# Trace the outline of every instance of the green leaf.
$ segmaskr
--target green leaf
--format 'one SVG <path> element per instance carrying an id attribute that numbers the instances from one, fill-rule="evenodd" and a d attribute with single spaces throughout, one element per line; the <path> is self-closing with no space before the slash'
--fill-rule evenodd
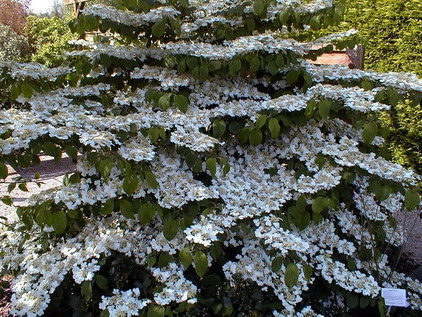
<path id="1" fill-rule="evenodd" d="M 110 314 L 108 310 L 107 309 L 103 310 L 100 314 L 100 317 L 110 317 Z"/>
<path id="2" fill-rule="evenodd" d="M 266 123 L 267 117 L 267 115 L 263 114 L 264 115 L 260 115 L 257 120 L 255 124 L 256 128 L 259 129 L 263 127 Z"/>
<path id="3" fill-rule="evenodd" d="M 57 234 L 59 235 L 63 233 L 65 230 L 67 226 L 67 217 L 64 211 L 60 210 L 52 214 L 52 226 Z"/>
<path id="4" fill-rule="evenodd" d="M 406 209 L 410 211 L 414 209 L 419 206 L 420 202 L 420 197 L 417 191 L 413 189 L 409 189 L 408 191 L 407 189 L 404 199 L 404 204 Z"/>
<path id="5" fill-rule="evenodd" d="M 173 94 L 171 93 L 166 93 L 160 97 L 158 101 L 158 105 L 161 109 L 166 110 L 170 107 L 171 103 L 171 98 Z"/>
<path id="6" fill-rule="evenodd" d="M 72 146 L 66 146 L 65 151 L 68 156 L 73 159 L 76 159 L 77 157 L 78 149 L 77 151 L 76 147 Z"/>
<path id="7" fill-rule="evenodd" d="M 149 306 L 148 310 L 147 317 L 164 317 L 165 315 L 165 308 L 162 306 Z"/>
<path id="8" fill-rule="evenodd" d="M 309 27 L 310 25 L 311 29 L 315 31 L 319 29 L 320 27 L 320 17 L 317 15 L 316 15 L 312 17 L 309 22 Z"/>
<path id="9" fill-rule="evenodd" d="M 8 190 L 8 194 L 9 193 L 15 189 L 16 185 L 16 184 L 17 183 L 13 182 L 9 184 L 7 190 Z"/>
<path id="10" fill-rule="evenodd" d="M 254 5 L 253 3 L 254 14 L 256 15 L 260 15 L 264 12 L 265 8 L 265 4 L 264 4 L 263 0 L 255 0 Z"/>
<path id="11" fill-rule="evenodd" d="M 44 151 L 47 155 L 52 156 L 54 157 L 58 155 L 59 150 L 57 146 L 50 141 L 46 141 L 43 146 Z"/>
<path id="12" fill-rule="evenodd" d="M 11 86 L 11 90 L 10 95 L 11 99 L 15 100 L 20 96 L 21 92 L 20 85 L 17 83 L 16 83 Z"/>
<path id="13" fill-rule="evenodd" d="M 6 179 L 8 175 L 8 170 L 6 165 L 2 162 L 0 162 L 0 178 L 2 179 Z"/>
<path id="14" fill-rule="evenodd" d="M 189 101 L 187 97 L 179 94 L 180 95 L 175 95 L 174 100 L 175 103 L 177 107 L 181 112 L 186 113 L 188 109 Z"/>
<path id="15" fill-rule="evenodd" d="M 364 128 L 362 134 L 363 140 L 366 145 L 370 145 L 374 139 L 377 134 L 378 127 L 377 126 L 375 123 L 368 123 L 364 125 Z"/>
<path id="16" fill-rule="evenodd" d="M 3 196 L 1 200 L 2 200 L 3 203 L 9 206 L 12 206 L 13 202 L 9 196 Z"/>
<path id="17" fill-rule="evenodd" d="M 85 299 L 86 300 L 90 300 L 92 296 L 92 286 L 91 281 L 84 281 L 81 286 L 81 294 Z"/>
<path id="18" fill-rule="evenodd" d="M 108 282 L 107 278 L 101 275 L 96 275 L 95 278 L 95 282 L 97 286 L 101 289 L 105 290 L 109 288 Z"/>
<path id="19" fill-rule="evenodd" d="M 174 259 L 169 253 L 165 252 L 164 252 L 159 256 L 158 265 L 160 267 L 166 267 L 169 263 L 174 261 Z"/>
<path id="20" fill-rule="evenodd" d="M 138 212 L 139 218 L 141 222 L 142 225 L 146 225 L 147 224 L 152 220 L 155 215 L 156 209 L 155 211 L 155 206 L 152 204 L 143 204 L 139 207 Z"/>
<path id="21" fill-rule="evenodd" d="M 271 268 L 274 273 L 275 273 L 279 272 L 283 263 L 283 258 L 281 257 L 275 257 L 272 261 Z"/>
<path id="22" fill-rule="evenodd" d="M 369 306 L 370 302 L 370 297 L 366 296 L 362 296 L 360 299 L 359 307 L 362 309 L 364 309 Z"/>
<path id="23" fill-rule="evenodd" d="M 123 184 L 123 188 L 126 193 L 130 196 L 134 194 L 139 184 L 139 180 L 137 176 L 135 174 L 131 173 L 125 177 Z"/>
<path id="24" fill-rule="evenodd" d="M 322 119 L 327 119 L 329 115 L 330 111 L 332 105 L 330 100 L 322 100 L 318 105 L 318 110 L 320 115 Z"/>
<path id="25" fill-rule="evenodd" d="M 210 172 L 212 177 L 215 177 L 216 171 L 217 162 L 215 158 L 209 158 L 206 160 L 206 164 L 207 168 Z"/>
<path id="26" fill-rule="evenodd" d="M 124 217 L 134 219 L 134 209 L 132 204 L 129 200 L 123 199 L 119 201 L 120 210 L 121 212 Z"/>
<path id="27" fill-rule="evenodd" d="M 172 29 L 175 33 L 175 34 L 179 36 L 181 33 L 181 24 L 179 20 L 174 18 L 172 18 L 171 17 L 170 22 Z"/>
<path id="28" fill-rule="evenodd" d="M 104 179 L 107 179 L 109 176 L 113 167 L 113 161 L 109 158 L 105 159 L 102 159 L 98 164 L 98 170 Z"/>
<path id="29" fill-rule="evenodd" d="M 327 207 L 327 198 L 325 197 L 318 197 L 316 198 L 315 198 L 312 204 L 312 209 L 314 213 L 319 214 Z"/>
<path id="30" fill-rule="evenodd" d="M 303 266 L 305 278 L 308 281 L 310 281 L 313 271 L 312 267 L 305 263 Z"/>
<path id="31" fill-rule="evenodd" d="M 289 10 L 285 9 L 286 10 L 282 10 L 279 15 L 279 19 L 280 21 L 283 25 L 287 24 L 288 21 L 290 17 L 290 13 Z"/>
<path id="32" fill-rule="evenodd" d="M 297 283 L 299 275 L 299 270 L 296 264 L 294 263 L 290 263 L 287 267 L 285 271 L 284 280 L 285 283 L 288 288 L 291 288 Z"/>
<path id="33" fill-rule="evenodd" d="M 291 85 L 292 85 L 296 83 L 299 77 L 299 71 L 295 70 L 291 70 L 287 73 L 286 78 L 287 82 Z"/>
<path id="34" fill-rule="evenodd" d="M 242 65 L 240 60 L 239 59 L 235 59 L 229 63 L 229 70 L 230 74 L 232 77 L 236 77 L 238 73 L 241 69 L 241 67 Z"/>
<path id="35" fill-rule="evenodd" d="M 192 261 L 192 255 L 190 249 L 186 247 L 186 248 L 183 249 L 179 251 L 179 258 L 181 262 L 185 268 L 186 269 L 191 265 Z"/>
<path id="36" fill-rule="evenodd" d="M 156 38 L 160 38 L 164 35 L 166 27 L 166 20 L 164 17 L 163 19 L 156 22 L 152 27 L 152 33 Z"/>
<path id="37" fill-rule="evenodd" d="M 209 76 L 209 70 L 207 65 L 205 64 L 204 64 L 200 66 L 198 70 L 199 72 L 199 79 L 202 80 L 206 80 Z"/>
<path id="38" fill-rule="evenodd" d="M 158 187 L 158 183 L 155 176 L 152 172 L 146 171 L 144 173 L 146 181 L 149 187 L 153 189 L 157 189 Z"/>
<path id="39" fill-rule="evenodd" d="M 205 274 L 208 268 L 208 264 L 207 257 L 202 251 L 199 251 L 195 253 L 194 258 L 195 271 L 199 277 L 203 277 Z"/>
<path id="40" fill-rule="evenodd" d="M 255 56 L 249 60 L 249 68 L 251 72 L 255 72 L 259 69 L 261 64 L 260 59 L 259 57 Z"/>
<path id="41" fill-rule="evenodd" d="M 113 212 L 114 208 L 114 198 L 110 198 L 112 199 L 108 199 L 102 208 L 101 207 L 100 213 L 103 215 L 109 215 Z"/>
<path id="42" fill-rule="evenodd" d="M 18 185 L 18 188 L 22 191 L 27 192 L 29 191 L 25 183 L 22 183 Z"/>
<path id="43" fill-rule="evenodd" d="M 278 119 L 274 118 L 271 118 L 269 121 L 268 126 L 271 136 L 272 139 L 277 139 L 280 134 L 280 130 L 281 128 Z"/>
<path id="44" fill-rule="evenodd" d="M 250 131 L 249 138 L 249 142 L 252 146 L 256 146 L 262 143 L 263 137 L 263 135 L 260 129 L 253 129 Z"/>
<path id="45" fill-rule="evenodd" d="M 346 304 L 349 308 L 353 309 L 358 307 L 359 303 L 359 297 L 355 294 L 348 294 L 346 297 Z"/>
<path id="46" fill-rule="evenodd" d="M 171 240 L 176 236 L 179 228 L 179 221 L 178 219 L 174 219 L 170 218 L 166 220 L 163 227 L 163 234 L 166 239 L 170 241 Z"/>
<path id="47" fill-rule="evenodd" d="M 226 130 L 226 125 L 225 121 L 220 119 L 215 119 L 217 120 L 214 120 L 212 128 L 213 130 L 213 136 L 217 138 L 222 137 L 224 134 Z"/>
<path id="48" fill-rule="evenodd" d="M 23 83 L 21 86 L 21 91 L 24 96 L 25 97 L 30 99 L 33 94 L 33 88 L 27 83 Z"/>

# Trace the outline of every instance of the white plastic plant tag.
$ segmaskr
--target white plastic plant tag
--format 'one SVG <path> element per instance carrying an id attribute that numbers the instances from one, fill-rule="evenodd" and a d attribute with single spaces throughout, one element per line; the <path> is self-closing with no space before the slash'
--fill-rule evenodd
<path id="1" fill-rule="evenodd" d="M 385 301 L 385 305 L 388 306 L 407 307 L 406 292 L 406 290 L 402 289 L 386 288 L 382 288 L 381 292 L 381 296 L 383 297 Z"/>

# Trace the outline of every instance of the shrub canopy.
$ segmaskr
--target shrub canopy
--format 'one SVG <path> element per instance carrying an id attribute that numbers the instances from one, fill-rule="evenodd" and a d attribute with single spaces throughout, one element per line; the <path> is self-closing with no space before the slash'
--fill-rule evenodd
<path id="1" fill-rule="evenodd" d="M 59 160 L 64 152 L 77 162 L 77 171 L 64 177 L 64 185 L 32 198 L 29 206 L 16 209 L 20 221 L 11 229 L 4 225 L 1 264 L 8 271 L 18 273 L 12 285 L 14 312 L 19 315 L 80 314 L 95 316 L 198 316 L 303 316 L 336 315 L 358 308 L 385 310 L 380 293 L 383 282 L 406 290 L 411 310 L 421 309 L 421 284 L 395 271 L 394 259 L 388 257 L 385 249 L 403 244 L 403 233 L 394 218 L 399 209 L 413 210 L 419 206 L 418 175 L 388 160 L 384 141 L 389 129 L 382 128 L 376 114 L 405 98 L 412 102 L 421 97 L 422 81 L 412 74 L 352 70 L 339 66 L 315 66 L 309 61 L 333 46 L 354 46 L 353 31 L 315 39 L 312 32 L 338 22 L 344 13 L 344 3 L 326 0 L 304 1 L 117 1 L 110 6 L 90 6 L 71 26 L 78 33 L 99 30 L 93 41 L 78 40 L 69 67 L 49 69 L 37 64 L 2 63 L 0 84 L 3 90 L 0 178 L 7 177 L 5 162 L 17 167 L 37 163 L 42 152 Z M 314 52 L 315 45 L 325 47 Z"/>

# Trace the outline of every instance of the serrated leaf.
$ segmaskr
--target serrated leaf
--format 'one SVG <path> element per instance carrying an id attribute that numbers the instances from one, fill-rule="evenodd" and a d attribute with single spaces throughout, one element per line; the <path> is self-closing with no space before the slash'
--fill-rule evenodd
<path id="1" fill-rule="evenodd" d="M 183 249 L 179 251 L 179 258 L 184 267 L 187 268 L 191 265 L 192 261 L 192 255 L 190 249 L 186 247 L 186 248 Z"/>
<path id="2" fill-rule="evenodd" d="M 21 93 L 20 86 L 20 85 L 16 83 L 11 86 L 11 90 L 10 95 L 11 99 L 15 100 L 19 97 Z"/>
<path id="3" fill-rule="evenodd" d="M 284 277 L 284 281 L 287 287 L 290 288 L 291 288 L 297 283 L 299 275 L 299 269 L 295 263 L 290 263 L 287 267 L 285 271 Z"/>
<path id="4" fill-rule="evenodd" d="M 208 264 L 207 257 L 202 251 L 199 251 L 195 253 L 194 258 L 195 271 L 199 277 L 203 277 L 205 274 L 208 268 Z"/>
<path id="5" fill-rule="evenodd" d="M 56 145 L 49 141 L 46 141 L 43 146 L 44 152 L 48 155 L 55 157 L 58 154 L 59 150 L 57 146 L 56 148 Z"/>
<path id="6" fill-rule="evenodd" d="M 16 184 L 17 183 L 13 182 L 9 184 L 7 189 L 9 193 L 15 189 L 16 185 Z"/>
<path id="7" fill-rule="evenodd" d="M 10 206 L 12 206 L 13 203 L 10 197 L 8 196 L 3 196 L 2 198 L 2 202 L 7 205 Z"/>
<path id="8" fill-rule="evenodd" d="M 164 17 L 163 19 L 156 22 L 155 23 L 152 27 L 152 33 L 156 38 L 160 38 L 164 35 L 166 27 L 166 20 Z"/>
<path id="9" fill-rule="evenodd" d="M 23 83 L 21 86 L 21 91 L 24 96 L 24 97 L 29 98 L 33 95 L 33 88 L 27 83 Z"/>
<path id="10" fill-rule="evenodd" d="M 280 21 L 283 25 L 287 24 L 288 21 L 290 17 L 290 12 L 286 9 L 287 10 L 282 10 L 279 15 L 279 19 Z"/>
<path id="11" fill-rule="evenodd" d="M 378 131 L 377 125 L 373 123 L 368 123 L 364 125 L 364 126 L 362 134 L 363 140 L 366 145 L 370 145 L 374 139 L 377 134 L 377 129 Z"/>
<path id="12" fill-rule="evenodd" d="M 107 278 L 101 275 L 96 275 L 95 278 L 95 282 L 97 286 L 101 289 L 105 290 L 109 288 L 108 282 Z"/>
<path id="13" fill-rule="evenodd" d="M 112 199 L 108 199 L 102 208 L 101 207 L 100 213 L 103 215 L 109 215 L 113 212 L 114 208 L 114 198 L 110 198 Z"/>
<path id="14" fill-rule="evenodd" d="M 81 286 L 81 294 L 85 299 L 86 300 L 90 300 L 92 296 L 92 286 L 91 281 L 84 281 Z"/>
<path id="15" fill-rule="evenodd" d="M 6 179 L 8 175 L 8 170 L 6 165 L 2 162 L 0 162 L 0 178 L 2 179 Z"/>
<path id="16" fill-rule="evenodd" d="M 139 180 L 137 176 L 135 174 L 131 173 L 124 178 L 123 187 L 124 191 L 130 196 L 134 194 L 139 184 Z"/>
<path id="17" fill-rule="evenodd" d="M 406 209 L 410 211 L 414 209 L 419 206 L 420 202 L 420 197 L 417 191 L 413 189 L 409 189 L 411 190 L 407 190 L 404 199 L 404 204 Z"/>
<path id="18" fill-rule="evenodd" d="M 319 214 L 327 207 L 327 198 L 325 197 L 318 197 L 314 199 L 312 205 L 312 209 L 314 213 Z"/>
<path id="19" fill-rule="evenodd" d="M 267 117 L 267 115 L 263 114 L 264 115 L 260 115 L 257 120 L 255 124 L 256 128 L 259 129 L 263 127 L 266 123 Z"/>
<path id="20" fill-rule="evenodd" d="M 52 226 L 57 234 L 59 235 L 63 233 L 65 230 L 67 226 L 67 216 L 64 211 L 60 210 L 61 211 L 55 212 L 52 215 Z"/>
<path id="21" fill-rule="evenodd" d="M 215 158 L 208 158 L 206 161 L 206 165 L 208 170 L 209 170 L 212 177 L 215 177 L 216 172 L 217 162 Z"/>
<path id="22" fill-rule="evenodd" d="M 158 101 L 158 105 L 161 109 L 166 110 L 170 107 L 171 103 L 171 98 L 173 94 L 171 93 L 166 93 L 160 97 Z"/>
<path id="23" fill-rule="evenodd" d="M 346 304 L 349 308 L 353 309 L 358 307 L 359 303 L 359 297 L 355 294 L 348 294 L 346 297 Z"/>
<path id="24" fill-rule="evenodd" d="M 217 138 L 223 136 L 226 130 L 226 125 L 225 121 L 220 119 L 215 119 L 212 126 L 213 132 L 213 136 Z"/>
<path id="25" fill-rule="evenodd" d="M 303 266 L 305 279 L 308 281 L 310 281 L 313 271 L 313 268 L 307 264 L 305 263 Z"/>
<path id="26" fill-rule="evenodd" d="M 123 199 L 119 201 L 120 210 L 122 214 L 124 217 L 133 219 L 134 217 L 134 209 L 132 204 L 129 200 Z"/>
<path id="27" fill-rule="evenodd" d="M 256 146 L 262 143 L 263 138 L 263 134 L 262 134 L 261 130 L 257 129 L 253 129 L 250 131 L 249 138 L 249 142 L 252 146 Z"/>
<path id="28" fill-rule="evenodd" d="M 165 238 L 169 241 L 173 239 L 177 234 L 179 227 L 179 220 L 170 218 L 165 221 L 163 228 L 163 234 Z"/>
<path id="29" fill-rule="evenodd" d="M 164 317 L 165 315 L 165 308 L 162 306 L 150 306 L 148 309 L 147 317 Z"/>
<path id="30" fill-rule="evenodd" d="M 271 138 L 276 139 L 280 134 L 280 130 L 281 128 L 278 119 L 274 118 L 269 119 L 268 128 L 270 132 Z"/>
<path id="31" fill-rule="evenodd" d="M 291 70 L 287 73 L 286 77 L 286 81 L 291 85 L 295 84 L 297 81 L 299 77 L 299 71 L 295 70 Z"/>
<path id="32" fill-rule="evenodd" d="M 155 176 L 152 172 L 146 171 L 144 173 L 145 179 L 149 187 L 153 189 L 157 189 L 158 187 L 158 183 Z"/>
<path id="33" fill-rule="evenodd" d="M 108 310 L 107 309 L 103 310 L 100 314 L 100 317 L 110 317 L 110 314 Z"/>
<path id="34" fill-rule="evenodd" d="M 29 191 L 25 183 L 22 183 L 18 185 L 18 188 L 22 191 L 27 192 Z"/>
<path id="35" fill-rule="evenodd" d="M 327 119 L 329 115 L 331 107 L 331 101 L 327 100 L 322 100 L 318 105 L 318 110 L 320 115 L 322 119 Z"/>
<path id="36" fill-rule="evenodd" d="M 265 8 L 265 6 L 263 0 L 255 0 L 254 5 L 253 3 L 254 14 L 256 15 L 260 15 L 264 12 Z"/>
<path id="37" fill-rule="evenodd" d="M 259 69 L 261 64 L 260 59 L 259 57 L 255 56 L 249 60 L 249 68 L 251 72 L 255 72 Z"/>
<path id="38" fill-rule="evenodd" d="M 186 113 L 188 109 L 189 101 L 187 97 L 179 94 L 180 95 L 175 95 L 174 100 L 175 103 L 177 107 L 181 112 Z"/>
<path id="39" fill-rule="evenodd" d="M 283 258 L 281 257 L 276 257 L 272 260 L 271 267 L 272 271 L 275 273 L 279 272 L 283 263 Z"/>
<path id="40" fill-rule="evenodd" d="M 74 159 L 78 158 L 77 157 L 78 150 L 73 146 L 66 146 L 65 151 L 65 152 L 70 158 Z"/>
<path id="41" fill-rule="evenodd" d="M 138 212 L 139 218 L 142 225 L 146 225 L 147 224 L 152 220 L 155 215 L 155 206 L 151 204 L 143 204 L 139 207 Z"/>

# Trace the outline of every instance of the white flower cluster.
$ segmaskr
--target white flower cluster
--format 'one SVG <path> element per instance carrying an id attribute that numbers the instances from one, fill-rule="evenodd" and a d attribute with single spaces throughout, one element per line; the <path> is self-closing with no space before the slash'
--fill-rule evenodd
<path id="1" fill-rule="evenodd" d="M 51 81 L 55 81 L 58 77 L 69 74 L 75 71 L 73 68 L 63 67 L 49 68 L 41 64 L 37 63 L 21 63 L 14 61 L 0 61 L 0 69 L 5 69 L 12 78 L 17 79 L 23 79 L 27 78 L 38 79 L 43 79 Z"/>
<path id="2" fill-rule="evenodd" d="M 113 296 L 108 297 L 102 296 L 102 301 L 98 307 L 102 310 L 107 310 L 111 316 L 138 316 L 139 311 L 148 305 L 152 301 L 148 299 L 144 299 L 140 298 L 140 290 L 137 288 L 125 291 L 121 291 L 117 289 L 113 289 Z"/>
<path id="3" fill-rule="evenodd" d="M 146 13 L 134 13 L 120 10 L 113 7 L 102 5 L 93 5 L 89 6 L 83 10 L 84 15 L 91 15 L 99 17 L 102 19 L 106 19 L 121 24 L 129 26 L 135 26 L 135 27 L 149 24 L 160 20 L 165 17 L 174 17 L 180 15 L 180 12 L 170 7 L 161 7 L 152 9 Z"/>
<path id="4" fill-rule="evenodd" d="M 152 275 L 160 282 L 166 285 L 161 292 L 157 293 L 154 297 L 154 301 L 158 304 L 164 306 L 169 304 L 172 302 L 180 303 L 181 302 L 187 302 L 193 304 L 197 302 L 196 295 L 198 291 L 197 287 L 191 282 L 184 277 L 183 273 L 183 269 L 174 263 L 170 263 L 166 269 L 152 268 L 151 271 Z"/>

